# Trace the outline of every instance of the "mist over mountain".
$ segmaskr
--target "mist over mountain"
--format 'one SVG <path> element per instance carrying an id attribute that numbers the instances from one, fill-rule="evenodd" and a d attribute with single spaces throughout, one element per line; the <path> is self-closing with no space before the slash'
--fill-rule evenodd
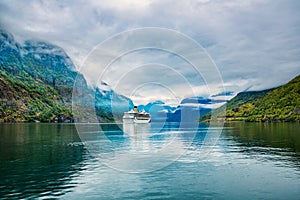
<path id="1" fill-rule="evenodd" d="M 84 76 L 75 70 L 75 66 L 70 58 L 62 48 L 44 41 L 26 40 L 23 44 L 17 43 L 12 34 L 4 30 L 0 30 L 0 71 L 1 75 L 0 80 L 0 120 L 8 122 L 29 121 L 56 122 L 73 122 L 74 120 L 88 122 L 93 118 L 91 110 L 95 110 L 98 122 L 120 121 L 124 112 L 133 108 L 133 102 L 129 98 L 114 92 L 108 84 L 104 82 L 98 87 L 89 86 Z M 139 105 L 138 109 L 150 112 L 153 121 L 195 121 L 200 116 L 213 109 L 205 105 L 217 103 L 224 103 L 200 97 L 190 97 L 182 100 L 178 106 L 170 106 L 159 100 L 143 105 Z M 80 89 L 86 91 L 80 95 L 81 108 L 77 108 L 75 115 L 72 111 L 72 92 L 78 93 L 78 88 L 74 87 L 75 80 Z M 83 108 L 88 105 L 94 109 Z M 86 100 L 93 99 L 92 104 Z"/>
<path id="2" fill-rule="evenodd" d="M 154 121 L 158 121 L 179 122 L 192 122 L 197 120 L 197 119 L 213 109 L 215 105 L 219 104 L 223 104 L 227 102 L 227 100 L 217 100 L 209 98 L 199 97 L 190 97 L 182 99 L 179 105 L 175 106 L 170 106 L 159 100 L 149 103 L 145 105 L 139 105 L 138 108 L 140 110 L 144 110 L 150 113 Z"/>
<path id="3" fill-rule="evenodd" d="M 9 122 L 29 122 L 33 121 L 50 122 L 90 122 L 92 118 L 97 120 L 92 122 L 104 122 L 121 121 L 123 113 L 133 108 L 133 103 L 131 99 L 123 95 L 116 93 L 107 83 L 103 82 L 97 87 L 88 85 L 85 77 L 74 69 L 76 69 L 72 61 L 62 48 L 44 41 L 27 40 L 23 44 L 17 43 L 12 34 L 4 30 L 0 30 L 0 121 Z M 227 115 L 219 113 L 219 117 L 226 117 L 233 120 L 262 121 L 269 121 L 278 120 L 282 121 L 299 120 L 299 75 L 289 83 L 274 90 L 241 93 L 226 104 L 227 108 Z M 204 120 L 209 119 L 210 111 L 222 105 L 228 101 L 219 97 L 232 96 L 234 92 L 228 91 L 221 94 L 216 94 L 206 98 L 200 96 L 183 98 L 178 106 L 170 106 L 159 100 L 142 105 L 138 105 L 138 110 L 144 110 L 150 113 L 152 117 L 152 121 L 166 121 L 170 122 L 189 121 L 196 121 L 199 117 Z M 72 94 L 80 94 L 81 103 L 74 114 L 72 108 L 73 98 Z M 90 112 L 89 106 L 96 113 Z M 81 87 L 79 88 L 73 87 L 76 85 Z M 88 104 L 88 99 L 92 99 Z"/>
<path id="4" fill-rule="evenodd" d="M 0 30 L 0 120 L 7 122 L 34 121 L 51 122 L 71 122 L 75 120 L 72 111 L 72 94 L 75 79 L 87 92 L 86 95 L 93 98 L 95 94 L 95 106 L 97 118 L 100 122 L 111 121 L 115 118 L 120 119 L 120 115 L 113 116 L 111 103 L 113 98 L 114 103 L 115 113 L 121 113 L 128 110 L 133 101 L 121 95 L 116 94 L 112 89 L 107 93 L 98 88 L 93 88 L 88 85 L 83 75 L 75 71 L 74 65 L 72 61 L 62 48 L 43 41 L 33 41 L 35 40 L 25 41 L 23 45 L 16 42 L 12 34 L 4 30 Z M 84 109 L 81 116 L 84 116 L 87 122 L 91 113 L 84 113 Z M 76 120 L 82 120 L 79 115 Z"/>

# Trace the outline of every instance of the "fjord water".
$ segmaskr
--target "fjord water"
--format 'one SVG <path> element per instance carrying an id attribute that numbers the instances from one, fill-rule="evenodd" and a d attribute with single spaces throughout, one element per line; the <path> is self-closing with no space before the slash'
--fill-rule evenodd
<path id="1" fill-rule="evenodd" d="M 122 124 L 110 124 L 102 125 L 102 132 L 92 132 L 100 135 L 94 143 L 100 146 L 109 140 L 111 144 L 107 150 L 104 144 L 99 155 L 91 153 L 90 149 L 83 145 L 74 124 L 0 124 L 0 198 L 35 198 L 90 199 L 299 199 L 300 195 L 300 123 L 244 123 L 236 122 L 234 123 L 226 123 L 219 138 L 214 146 L 210 146 L 210 153 L 203 157 L 199 156 L 202 152 L 201 147 L 205 141 L 207 124 L 201 124 L 192 130 L 184 128 L 175 123 L 170 123 L 158 130 L 154 123 L 145 127 L 132 126 L 133 135 L 122 131 Z M 123 170 L 122 161 L 116 163 L 120 166 L 108 165 L 103 158 L 107 159 L 121 155 L 127 157 L 130 153 L 147 158 L 148 162 L 164 163 L 163 167 L 139 173 Z M 181 144 L 176 146 L 175 152 L 184 152 L 183 156 L 177 157 L 170 162 L 166 162 L 165 154 L 160 153 L 162 148 L 167 146 L 171 140 L 176 141 Z M 132 162 L 132 169 L 140 169 L 144 167 L 143 163 Z M 155 158 L 148 154 L 154 151 Z"/>

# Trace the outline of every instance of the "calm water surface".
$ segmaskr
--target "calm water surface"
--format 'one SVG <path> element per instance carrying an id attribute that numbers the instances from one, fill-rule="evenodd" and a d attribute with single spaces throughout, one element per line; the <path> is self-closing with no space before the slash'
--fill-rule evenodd
<path id="1" fill-rule="evenodd" d="M 204 152 L 202 148 L 208 136 L 206 123 L 195 127 L 183 127 L 173 122 L 161 128 L 154 123 L 148 126 L 130 126 L 124 127 L 120 124 L 109 124 L 101 125 L 102 133 L 92 128 L 86 128 L 86 138 L 81 136 L 86 145 L 83 145 L 74 125 L 70 124 L 0 124 L 0 199 L 19 198 L 35 198 L 46 199 L 50 198 L 71 199 L 300 199 L 300 123 L 227 123 L 215 145 L 211 145 L 209 153 L 202 156 Z"/>

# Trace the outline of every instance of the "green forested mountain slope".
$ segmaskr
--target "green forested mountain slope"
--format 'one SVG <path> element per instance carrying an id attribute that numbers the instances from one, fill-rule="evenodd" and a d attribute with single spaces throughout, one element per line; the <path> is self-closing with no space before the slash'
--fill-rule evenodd
<path id="1" fill-rule="evenodd" d="M 226 114 L 219 112 L 220 108 L 215 110 L 218 116 L 218 117 L 222 118 L 226 117 L 226 120 L 232 120 L 255 121 L 300 121 L 300 76 L 298 76 L 292 80 L 288 83 L 284 85 L 274 89 L 259 91 L 244 92 L 240 93 L 223 106 L 224 108 L 226 105 Z M 201 120 L 209 120 L 210 116 L 210 113 L 208 113 L 199 119 Z"/>
<path id="2" fill-rule="evenodd" d="M 39 120 L 37 121 L 47 122 L 53 120 L 56 116 L 60 115 L 67 119 L 72 117 L 70 106 L 66 104 L 62 95 L 56 90 L 39 79 L 34 79 L 25 72 L 21 72 L 16 76 L 9 74 L 2 70 L 0 73 L 0 115 L 0 120 L 7 122 L 30 121 Z"/>
<path id="3" fill-rule="evenodd" d="M 262 97 L 253 102 L 254 107 L 250 111 L 250 112 L 244 115 L 248 121 L 300 121 L 300 75 L 299 75 L 288 83 L 268 93 Z M 248 105 L 251 107 L 253 105 Z M 246 107 L 246 105 L 243 106 Z"/>
<path id="4" fill-rule="evenodd" d="M 69 119 L 72 117 L 71 110 L 71 98 L 73 83 L 77 73 L 73 71 L 74 67 L 66 53 L 60 48 L 56 46 L 42 42 L 38 42 L 28 41 L 22 46 L 14 40 L 13 36 L 5 31 L 1 30 L 0 33 L 0 120 L 8 122 L 29 121 L 47 121 L 55 120 L 55 117 L 60 116 L 60 118 Z"/>
<path id="5" fill-rule="evenodd" d="M 49 122 L 53 121 L 68 122 L 73 121 L 72 106 L 72 93 L 76 76 L 81 88 L 87 91 L 86 95 L 92 98 L 95 96 L 93 88 L 88 86 L 83 76 L 79 73 L 75 71 L 75 68 L 71 60 L 62 48 L 45 42 L 37 41 L 25 41 L 22 45 L 16 42 L 11 34 L 5 31 L 0 29 L 0 121 L 9 122 L 36 121 Z M 111 90 L 110 95 L 104 94 L 106 92 L 99 93 L 95 99 L 95 107 L 98 120 L 102 122 L 110 121 L 114 120 L 111 110 L 111 101 L 112 95 L 116 96 L 121 108 L 128 110 L 128 105 L 132 104 L 131 100 L 115 93 Z M 85 121 L 89 121 L 90 113 L 82 111 L 82 116 L 85 116 Z"/>

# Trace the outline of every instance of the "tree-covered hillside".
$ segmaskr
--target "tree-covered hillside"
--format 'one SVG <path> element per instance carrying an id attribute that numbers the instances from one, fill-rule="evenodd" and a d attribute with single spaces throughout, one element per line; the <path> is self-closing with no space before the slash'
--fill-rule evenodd
<path id="1" fill-rule="evenodd" d="M 223 110 L 219 108 L 215 110 L 219 118 L 226 118 L 226 120 L 232 120 L 255 121 L 300 121 L 300 76 L 298 76 L 292 80 L 288 83 L 284 85 L 277 88 L 268 90 L 260 91 L 244 92 L 240 93 L 226 104 L 222 106 L 226 106 L 226 113 L 217 112 L 219 110 Z M 210 113 L 205 114 L 207 115 L 202 116 L 200 120 L 209 120 L 210 116 Z"/>
<path id="2" fill-rule="evenodd" d="M 292 80 L 288 83 L 268 93 L 261 98 L 257 99 L 251 106 L 254 106 L 248 114 L 244 115 L 247 121 L 300 121 L 300 76 L 298 76 Z M 242 108 L 239 112 L 243 112 Z"/>
<path id="3" fill-rule="evenodd" d="M 83 76 L 79 73 L 75 71 L 74 65 L 69 57 L 62 48 L 45 42 L 37 41 L 25 41 L 23 45 L 19 44 L 10 33 L 0 30 L 0 121 L 9 122 L 37 121 L 48 122 L 72 122 L 74 118 L 72 111 L 72 95 L 75 78 L 80 83 L 80 87 L 84 89 L 89 97 L 95 99 L 95 108 L 98 121 L 102 122 L 115 120 L 111 110 L 111 102 L 112 95 L 104 95 L 104 93 L 97 93 L 95 98 L 95 88 L 88 86 Z M 118 99 L 122 109 L 127 105 L 126 110 L 128 110 L 131 100 L 115 93 L 111 89 L 110 94 L 114 95 Z M 80 115 L 85 117 L 85 122 L 89 120 L 91 114 L 82 108 Z M 76 120 L 82 120 L 77 117 Z"/>
<path id="4" fill-rule="evenodd" d="M 71 105 L 72 89 L 74 80 L 77 74 L 74 70 L 74 66 L 67 54 L 60 48 L 56 46 L 42 42 L 26 41 L 23 46 L 16 42 L 11 34 L 2 30 L 0 33 L 0 120 L 7 122 L 30 121 L 40 121 L 45 122 L 58 120 L 72 120 Z"/>
<path id="5" fill-rule="evenodd" d="M 0 120 L 7 122 L 36 121 L 35 120 L 46 122 L 53 120 L 56 120 L 55 117 L 59 116 L 69 120 L 71 120 L 72 114 L 69 106 L 64 103 L 63 96 L 56 90 L 39 79 L 34 79 L 30 76 L 24 71 L 19 72 L 16 76 L 9 74 L 1 69 L 0 74 Z"/>

